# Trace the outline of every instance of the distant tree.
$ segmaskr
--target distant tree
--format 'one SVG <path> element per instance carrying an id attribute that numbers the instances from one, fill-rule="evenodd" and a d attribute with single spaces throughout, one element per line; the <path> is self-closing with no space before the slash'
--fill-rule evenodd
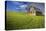
<path id="1" fill-rule="evenodd" d="M 36 15 L 39 16 L 43 16 L 42 12 L 36 11 Z"/>

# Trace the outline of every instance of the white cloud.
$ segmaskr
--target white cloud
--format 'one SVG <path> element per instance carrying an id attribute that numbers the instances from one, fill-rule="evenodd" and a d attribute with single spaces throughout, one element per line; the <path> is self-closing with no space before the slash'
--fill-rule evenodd
<path id="1" fill-rule="evenodd" d="M 15 8 L 18 9 L 20 8 Z"/>
<path id="2" fill-rule="evenodd" d="M 23 8 L 27 7 L 27 5 L 20 5 L 21 8 Z"/>

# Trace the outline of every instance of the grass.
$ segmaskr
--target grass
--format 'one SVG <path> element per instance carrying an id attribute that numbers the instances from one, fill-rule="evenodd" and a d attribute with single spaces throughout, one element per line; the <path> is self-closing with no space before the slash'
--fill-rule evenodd
<path id="1" fill-rule="evenodd" d="M 13 12 L 7 12 L 7 16 L 6 27 L 7 30 L 11 30 L 12 28 L 12 30 L 19 29 L 29 29 L 40 28 L 44 28 L 44 16 L 31 16 L 27 15 L 26 17 L 26 14 Z"/>

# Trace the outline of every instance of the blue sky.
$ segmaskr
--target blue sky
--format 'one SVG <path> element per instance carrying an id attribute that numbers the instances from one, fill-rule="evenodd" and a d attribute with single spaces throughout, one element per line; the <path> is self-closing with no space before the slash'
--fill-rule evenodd
<path id="1" fill-rule="evenodd" d="M 27 6 L 30 4 L 32 4 L 32 2 L 26 2 L 14 1 L 7 1 L 7 10 L 10 11 L 21 11 L 19 10 L 24 11 L 28 10 L 27 9 Z M 35 7 L 40 9 L 43 13 L 44 11 L 44 4 L 42 3 L 35 3 Z"/>

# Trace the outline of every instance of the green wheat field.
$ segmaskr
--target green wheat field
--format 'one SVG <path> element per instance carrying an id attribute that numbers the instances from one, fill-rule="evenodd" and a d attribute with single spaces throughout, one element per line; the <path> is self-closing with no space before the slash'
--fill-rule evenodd
<path id="1" fill-rule="evenodd" d="M 6 30 L 10 30 L 21 29 L 35 29 L 40 28 L 44 28 L 44 20 L 45 20 L 44 16 L 30 16 L 25 13 L 21 12 L 12 12 L 10 11 L 6 13 Z"/>

